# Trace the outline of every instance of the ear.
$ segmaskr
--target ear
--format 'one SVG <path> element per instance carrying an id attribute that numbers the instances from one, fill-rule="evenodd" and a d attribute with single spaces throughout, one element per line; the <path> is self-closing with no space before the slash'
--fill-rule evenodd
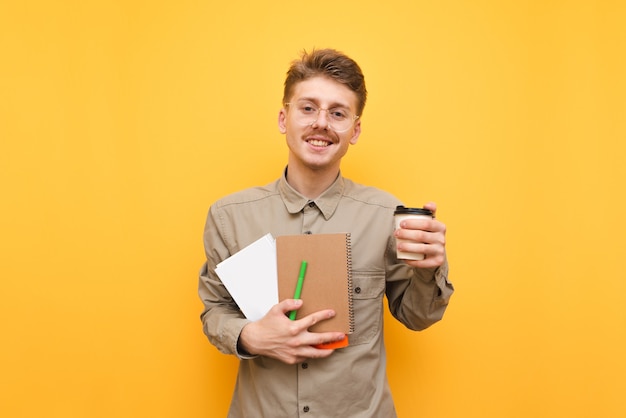
<path id="1" fill-rule="evenodd" d="M 279 130 L 281 134 L 285 134 L 286 132 L 286 117 L 287 117 L 285 108 L 281 108 L 278 115 L 278 124 Z"/>
<path id="2" fill-rule="evenodd" d="M 350 144 L 355 145 L 357 142 L 361 132 L 361 120 L 359 117 L 355 123 L 353 130 L 353 134 L 351 138 L 350 139 Z"/>

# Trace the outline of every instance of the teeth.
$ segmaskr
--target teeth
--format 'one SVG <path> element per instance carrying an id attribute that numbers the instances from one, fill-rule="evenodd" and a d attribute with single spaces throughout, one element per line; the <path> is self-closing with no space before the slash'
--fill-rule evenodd
<path id="1" fill-rule="evenodd" d="M 309 141 L 310 144 L 315 146 L 319 146 L 323 147 L 328 146 L 328 142 L 321 140 L 320 140 L 313 139 Z"/>

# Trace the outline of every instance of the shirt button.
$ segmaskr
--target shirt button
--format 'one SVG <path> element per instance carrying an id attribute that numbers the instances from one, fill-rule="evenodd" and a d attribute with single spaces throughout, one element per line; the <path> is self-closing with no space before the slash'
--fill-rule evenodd
<path id="1" fill-rule="evenodd" d="M 308 413 L 310 409 L 309 406 L 304 406 L 303 408 L 303 412 Z"/>
<path id="2" fill-rule="evenodd" d="M 308 203 L 308 206 L 312 208 L 315 207 L 315 202 L 312 201 Z"/>
<path id="3" fill-rule="evenodd" d="M 361 293 L 361 289 L 360 287 L 356 287 L 354 290 L 356 294 L 357 292 L 357 294 Z"/>
<path id="4" fill-rule="evenodd" d="M 307 369 L 308 367 L 308 363 L 302 363 L 301 367 L 303 368 L 301 369 Z"/>

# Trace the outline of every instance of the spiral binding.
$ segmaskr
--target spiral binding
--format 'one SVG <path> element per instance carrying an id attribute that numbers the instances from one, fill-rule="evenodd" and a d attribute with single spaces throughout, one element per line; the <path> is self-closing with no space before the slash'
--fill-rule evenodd
<path id="1" fill-rule="evenodd" d="M 347 232 L 346 236 L 347 258 L 347 270 L 348 294 L 349 296 L 348 301 L 349 323 L 349 331 L 350 333 L 354 332 L 355 326 L 354 314 L 353 297 L 353 289 L 352 266 L 352 257 L 351 238 L 351 234 Z"/>

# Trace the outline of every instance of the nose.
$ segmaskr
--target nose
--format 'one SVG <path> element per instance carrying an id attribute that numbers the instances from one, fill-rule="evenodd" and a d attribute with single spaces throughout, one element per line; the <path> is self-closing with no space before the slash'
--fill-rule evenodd
<path id="1" fill-rule="evenodd" d="M 315 127 L 325 129 L 330 126 L 329 125 L 328 114 L 328 109 L 320 109 L 319 108 L 318 113 L 316 120 L 310 125 L 315 128 Z M 323 117 L 322 112 L 325 112 Z"/>

